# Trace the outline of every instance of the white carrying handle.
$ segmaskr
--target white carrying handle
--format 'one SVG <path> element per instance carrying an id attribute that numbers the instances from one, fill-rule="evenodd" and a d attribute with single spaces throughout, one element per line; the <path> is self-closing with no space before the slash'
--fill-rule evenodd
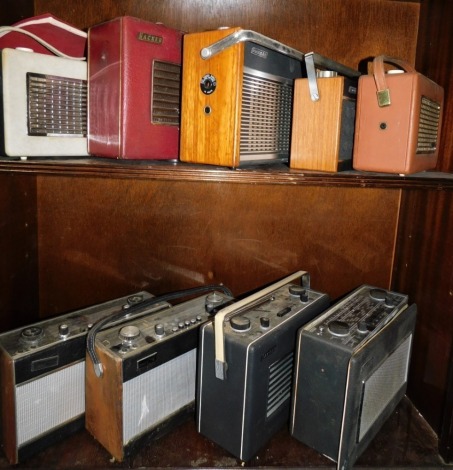
<path id="1" fill-rule="evenodd" d="M 265 296 L 273 292 L 294 280 L 300 278 L 308 273 L 305 271 L 299 271 L 271 285 L 264 289 L 220 310 L 216 315 L 214 321 L 215 353 L 215 374 L 218 379 L 224 380 L 226 376 L 227 365 L 225 357 L 224 326 L 225 319 L 240 310 L 244 307 L 253 303 L 261 299 Z"/>

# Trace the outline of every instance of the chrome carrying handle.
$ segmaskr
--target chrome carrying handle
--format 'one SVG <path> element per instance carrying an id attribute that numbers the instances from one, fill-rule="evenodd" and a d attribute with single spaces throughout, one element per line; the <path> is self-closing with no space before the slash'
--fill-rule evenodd
<path id="1" fill-rule="evenodd" d="M 350 68 L 342 64 L 325 57 L 314 52 L 311 52 L 304 55 L 305 61 L 308 81 L 310 96 L 312 101 L 318 101 L 320 97 L 317 84 L 317 69 L 321 69 L 334 72 L 338 74 L 349 78 L 356 79 L 361 75 L 359 71 Z"/>
<path id="2" fill-rule="evenodd" d="M 228 48 L 238 43 L 249 41 L 296 59 L 302 62 L 304 59 L 304 54 L 297 50 L 264 35 L 250 30 L 243 30 L 241 29 L 204 48 L 200 52 L 202 59 L 208 59 Z"/>
<path id="3" fill-rule="evenodd" d="M 225 343 L 224 324 L 226 320 L 237 314 L 241 313 L 245 307 L 252 308 L 257 302 L 260 303 L 268 296 L 280 288 L 301 277 L 304 286 L 310 288 L 310 277 L 308 272 L 304 271 L 299 271 L 257 292 L 235 303 L 220 310 L 215 317 L 214 322 L 215 359 L 215 372 L 216 378 L 222 380 L 226 379 L 228 365 L 227 364 L 225 352 Z"/>

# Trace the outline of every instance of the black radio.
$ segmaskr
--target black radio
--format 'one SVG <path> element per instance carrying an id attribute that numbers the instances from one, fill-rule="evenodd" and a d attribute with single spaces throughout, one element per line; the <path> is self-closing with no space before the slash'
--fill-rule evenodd
<path id="1" fill-rule="evenodd" d="M 196 365 L 199 327 L 224 303 L 233 300 L 228 289 L 214 290 L 208 287 L 197 289 L 208 293 L 177 305 L 161 313 L 152 314 L 100 331 L 93 337 L 96 326 L 90 331 L 87 343 L 88 353 L 94 366 L 90 363 L 86 370 L 86 429 L 120 462 L 133 452 L 136 447 L 162 435 L 176 425 L 194 414 L 195 400 Z M 176 293 L 150 300 L 178 298 Z"/>
<path id="2" fill-rule="evenodd" d="M 416 316 L 416 304 L 408 306 L 408 296 L 401 294 L 365 285 L 354 291 L 317 318 L 300 329 L 296 353 L 293 402 L 291 411 L 290 432 L 297 439 L 337 462 L 337 468 L 342 470 L 350 468 L 372 439 L 405 393 L 411 348 Z"/>
<path id="3" fill-rule="evenodd" d="M 197 425 L 198 431 L 244 461 L 248 461 L 289 419 L 294 353 L 298 329 L 326 309 L 329 304 L 328 295 L 309 289 L 309 274 L 301 271 L 280 281 L 221 310 L 216 316 L 214 322 L 205 323 L 200 331 L 200 353 L 199 357 Z M 302 278 L 302 284 L 291 283 Z"/>
<path id="4" fill-rule="evenodd" d="M 126 317 L 128 309 L 132 309 L 153 296 L 146 292 L 139 292 L 132 295 L 120 298 L 39 322 L 0 335 L 0 370 L 2 429 L 2 444 L 4 452 L 11 463 L 17 463 L 61 438 L 84 426 L 85 400 L 85 342 L 88 331 L 95 322 L 121 310 Z M 168 303 L 163 302 L 152 307 L 154 311 L 169 307 Z"/>

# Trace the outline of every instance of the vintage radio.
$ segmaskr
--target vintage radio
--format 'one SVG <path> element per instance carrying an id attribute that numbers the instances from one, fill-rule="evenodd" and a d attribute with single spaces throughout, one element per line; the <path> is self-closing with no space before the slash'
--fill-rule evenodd
<path id="1" fill-rule="evenodd" d="M 302 77 L 303 54 L 287 46 L 253 31 L 232 28 L 184 35 L 183 62 L 181 136 L 180 160 L 187 162 L 201 163 L 232 167 L 237 167 L 244 164 L 288 161 L 289 153 L 294 78 Z"/>
<path id="2" fill-rule="evenodd" d="M 88 149 L 89 153 L 96 156 L 122 159 L 177 159 L 179 154 L 180 96 L 182 40 L 182 32 L 162 25 L 131 17 L 125 16 L 91 27 L 88 34 L 89 109 Z"/>
<path id="3" fill-rule="evenodd" d="M 409 174 L 435 168 L 437 161 L 442 121 L 444 91 L 440 86 L 418 72 L 409 64 L 401 60 L 384 56 L 377 56 L 373 62 L 373 74 L 360 76 L 359 82 L 353 163 L 354 168 L 358 170 L 404 174 Z M 385 73 L 384 66 L 386 62 L 399 66 L 401 69 Z"/>
<path id="4" fill-rule="evenodd" d="M 94 367 L 86 368 L 86 428 L 119 462 L 133 452 L 136 447 L 167 432 L 176 425 L 194 414 L 197 348 L 199 327 L 225 302 L 233 300 L 226 290 L 211 292 L 179 304 L 161 314 L 148 315 L 112 328 L 107 328 L 94 335 L 92 329 L 87 342 L 88 354 Z M 156 300 L 167 298 L 159 296 Z"/>
<path id="5" fill-rule="evenodd" d="M 329 306 L 328 295 L 309 289 L 309 274 L 300 271 L 220 311 L 213 322 L 206 323 L 200 330 L 200 347 L 198 379 L 197 428 L 199 432 L 218 444 L 243 461 L 249 461 L 281 427 L 288 423 L 290 407 L 295 343 L 298 329 Z M 292 282 L 302 278 L 302 285 Z"/>
<path id="6" fill-rule="evenodd" d="M 294 83 L 294 95 L 290 158 L 290 168 L 334 172 L 352 169 L 352 160 L 357 87 L 357 83 L 360 73 L 343 65 L 314 53 L 305 54 L 307 78 L 296 79 Z"/>
<path id="7" fill-rule="evenodd" d="M 87 63 L 83 61 L 20 50 L 6 48 L 1 51 L 1 102 L 2 106 L 0 140 L 0 153 L 10 157 L 30 157 L 45 156 L 52 157 L 75 156 L 87 156 Z"/>
<path id="8" fill-rule="evenodd" d="M 416 315 L 416 304 L 408 306 L 408 296 L 398 293 L 363 285 L 330 308 L 322 315 L 300 329 L 296 351 L 293 400 L 291 412 L 290 431 L 293 437 L 335 461 L 338 469 L 345 470 L 351 467 L 373 438 L 405 394 Z"/>
<path id="9" fill-rule="evenodd" d="M 3 449 L 10 463 L 18 463 L 38 451 L 84 426 L 85 398 L 85 363 L 86 335 L 92 324 L 120 310 L 126 315 L 129 309 L 152 297 L 149 293 L 143 291 L 132 295 L 113 300 L 36 323 L 0 335 L 0 382 L 1 386 L 2 442 Z M 161 302 L 153 307 L 154 311 L 169 307 L 169 303 Z"/>

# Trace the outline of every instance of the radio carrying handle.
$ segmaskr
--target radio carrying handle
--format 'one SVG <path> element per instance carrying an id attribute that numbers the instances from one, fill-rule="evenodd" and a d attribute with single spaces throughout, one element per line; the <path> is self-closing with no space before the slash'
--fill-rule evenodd
<path id="1" fill-rule="evenodd" d="M 361 74 L 357 71 L 314 52 L 311 52 L 304 55 L 305 61 L 308 81 L 310 96 L 312 101 L 318 101 L 320 97 L 317 84 L 317 69 L 322 69 L 327 71 L 331 71 L 343 76 L 354 79 L 357 79 Z"/>
<path id="2" fill-rule="evenodd" d="M 300 277 L 304 286 L 310 288 L 310 276 L 308 272 L 304 271 L 299 271 L 295 273 L 237 302 L 220 310 L 215 317 L 214 322 L 215 354 L 215 374 L 218 379 L 225 380 L 227 372 L 227 364 L 225 354 L 225 345 L 224 324 L 226 320 L 237 314 L 241 313 L 244 307 L 251 307 L 254 303 L 262 301 L 265 296 L 269 295 L 285 285 Z"/>
<path id="3" fill-rule="evenodd" d="M 390 93 L 385 76 L 384 63 L 390 63 L 399 67 L 406 72 L 415 73 L 416 71 L 414 67 L 407 62 L 402 60 L 384 55 L 380 55 L 375 57 L 373 61 L 373 74 L 376 87 L 377 100 L 379 107 L 385 107 L 391 105 Z"/>
<path id="4" fill-rule="evenodd" d="M 244 30 L 240 29 L 212 44 L 203 48 L 200 53 L 201 57 L 206 60 L 228 48 L 238 43 L 249 41 L 296 59 L 302 62 L 304 59 L 304 54 L 297 50 L 264 35 L 250 30 Z"/>

